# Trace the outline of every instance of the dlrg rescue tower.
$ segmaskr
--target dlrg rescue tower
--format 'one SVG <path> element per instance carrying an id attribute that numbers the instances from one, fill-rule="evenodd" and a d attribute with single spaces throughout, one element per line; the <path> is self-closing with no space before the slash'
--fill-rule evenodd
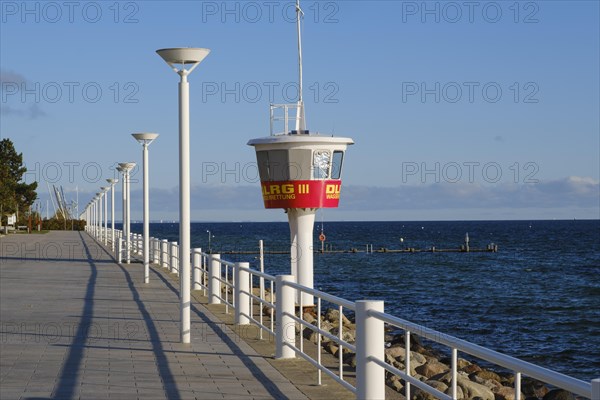
<path id="1" fill-rule="evenodd" d="M 285 105 L 271 105 L 271 129 L 270 136 L 251 140 L 247 144 L 255 147 L 264 204 L 267 209 L 277 208 L 284 209 L 288 216 L 291 241 L 291 274 L 299 284 L 313 289 L 313 233 L 316 210 L 320 208 L 337 208 L 340 200 L 342 167 L 347 146 L 355 143 L 349 138 L 312 134 L 307 130 L 302 95 L 302 53 L 300 23 L 302 13 L 297 0 L 296 4 L 297 18 L 299 68 L 299 100 L 297 104 Z M 313 296 L 305 293 L 297 300 L 307 306 L 313 304 Z M 273 131 L 283 123 L 283 131 L 277 133 Z M 295 129 L 289 130 L 290 122 L 294 124 Z"/>

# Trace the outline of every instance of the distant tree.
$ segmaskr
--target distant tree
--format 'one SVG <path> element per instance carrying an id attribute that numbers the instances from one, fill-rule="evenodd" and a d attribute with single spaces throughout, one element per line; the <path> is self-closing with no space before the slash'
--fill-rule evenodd
<path id="1" fill-rule="evenodd" d="M 37 198 L 36 187 L 37 189 L 37 181 L 30 184 L 21 181 L 23 176 L 27 170 L 23 165 L 23 158 L 22 153 L 17 153 L 11 140 L 9 139 L 4 139 L 0 141 L 0 207 L 2 210 L 2 223 L 5 224 L 5 220 L 4 215 L 15 213 L 18 210 L 23 213 L 29 210 L 29 208 Z"/>

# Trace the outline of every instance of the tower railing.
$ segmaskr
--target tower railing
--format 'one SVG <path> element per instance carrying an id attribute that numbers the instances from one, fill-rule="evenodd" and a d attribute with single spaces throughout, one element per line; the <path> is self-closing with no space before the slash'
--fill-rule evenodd
<path id="1" fill-rule="evenodd" d="M 302 117 L 301 111 L 302 107 L 299 103 L 293 104 L 270 104 L 270 136 L 284 135 L 290 133 L 291 129 L 290 126 L 295 127 L 300 124 Z M 282 126 L 283 130 L 279 130 Z"/>

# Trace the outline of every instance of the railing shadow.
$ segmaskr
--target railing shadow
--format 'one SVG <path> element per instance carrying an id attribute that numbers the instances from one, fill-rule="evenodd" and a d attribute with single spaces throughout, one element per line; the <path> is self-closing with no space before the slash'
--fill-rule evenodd
<path id="1" fill-rule="evenodd" d="M 79 235 L 88 257 L 87 261 L 90 266 L 91 272 L 87 285 L 84 301 L 84 305 L 77 331 L 69 348 L 68 355 L 63 365 L 55 392 L 53 398 L 62 400 L 74 398 L 73 397 L 81 367 L 84 350 L 93 317 L 94 307 L 94 300 L 95 286 L 98 274 L 95 260 L 92 257 L 86 242 L 79 231 Z"/>
<path id="2" fill-rule="evenodd" d="M 246 355 L 235 342 L 228 335 L 223 329 L 223 327 L 208 318 L 205 314 L 192 304 L 191 309 L 202 321 L 209 328 L 213 330 L 216 334 L 232 351 L 233 355 L 237 356 L 252 373 L 252 374 L 263 386 L 274 399 L 286 399 L 289 397 L 277 387 L 277 383 L 272 381 L 263 373 L 250 356 Z M 173 292 L 178 295 L 179 291 L 173 286 L 171 282 L 153 268 L 151 270 L 159 279 L 163 281 L 168 288 Z"/>
<path id="3" fill-rule="evenodd" d="M 139 295 L 131 277 L 130 272 L 121 265 L 117 264 L 124 274 L 131 292 L 146 325 L 147 331 L 149 335 L 152 346 L 152 350 L 156 359 L 156 363 L 160 377 L 163 383 L 165 394 L 169 400 L 177 400 L 181 399 L 180 393 L 177 389 L 173 375 L 169 366 L 169 363 L 164 351 L 162 343 L 157 329 L 151 317 Z"/>

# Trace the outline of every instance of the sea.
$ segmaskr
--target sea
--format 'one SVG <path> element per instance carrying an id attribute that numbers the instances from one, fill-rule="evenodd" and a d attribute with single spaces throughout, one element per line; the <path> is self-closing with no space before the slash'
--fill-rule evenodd
<path id="1" fill-rule="evenodd" d="M 424 326 L 586 381 L 600 377 L 600 220 L 527 221 L 328 222 L 316 221 L 314 232 L 314 247 L 321 250 L 320 233 L 325 234 L 325 248 L 333 250 L 357 249 L 355 253 L 314 253 L 314 288 L 352 301 L 361 299 L 384 300 L 386 312 Z M 289 224 L 282 222 L 262 223 L 243 222 L 239 223 L 191 223 L 191 246 L 209 250 L 215 253 L 230 251 L 258 251 L 258 241 L 263 239 L 265 251 L 289 251 Z M 498 246 L 498 252 L 465 252 L 366 253 L 367 245 L 372 245 L 373 250 L 416 248 L 456 249 L 463 245 L 467 233 L 471 248 L 486 248 L 490 243 Z M 265 254 L 265 272 L 271 274 L 290 274 L 290 254 Z M 151 236 L 172 241 L 178 240 L 178 225 L 174 223 L 151 223 L 150 229 Z M 258 255 L 231 254 L 221 257 L 231 261 L 247 261 L 258 270 Z M 132 232 L 142 233 L 142 223 L 132 223 Z"/>

